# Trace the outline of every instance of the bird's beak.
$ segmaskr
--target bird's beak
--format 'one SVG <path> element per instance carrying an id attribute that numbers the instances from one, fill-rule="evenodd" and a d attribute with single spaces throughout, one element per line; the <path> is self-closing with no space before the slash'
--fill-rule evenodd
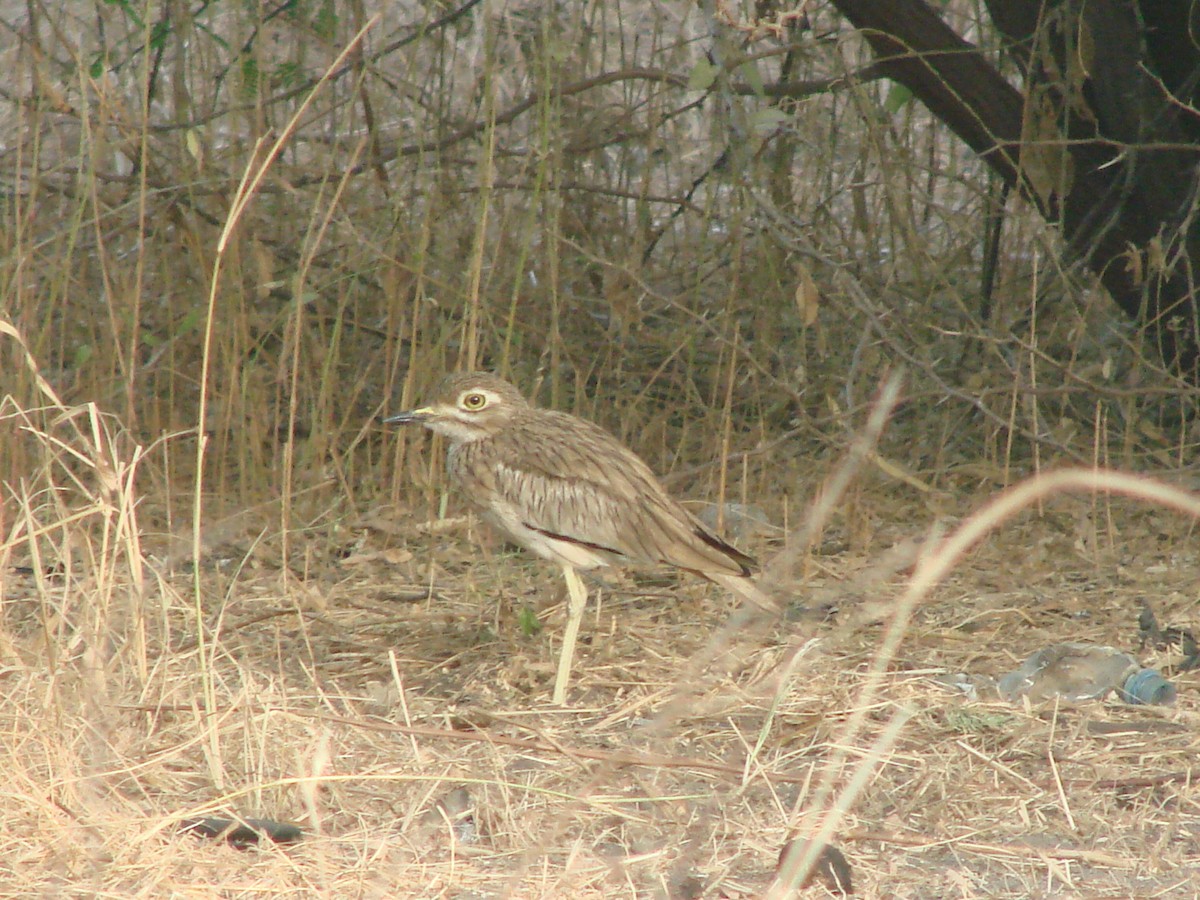
<path id="1" fill-rule="evenodd" d="M 408 424 L 413 423 L 420 424 L 428 420 L 432 414 L 432 410 L 428 407 L 422 407 L 396 414 L 383 419 L 383 424 Z"/>

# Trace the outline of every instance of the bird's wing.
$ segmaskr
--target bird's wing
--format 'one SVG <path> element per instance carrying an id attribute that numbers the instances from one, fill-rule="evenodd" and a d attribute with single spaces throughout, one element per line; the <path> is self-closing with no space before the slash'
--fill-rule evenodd
<path id="1" fill-rule="evenodd" d="M 547 429 L 536 448 L 516 448 L 491 454 L 491 483 L 497 495 L 513 510 L 519 510 L 523 525 L 544 535 L 582 545 L 628 561 L 652 564 L 663 563 L 702 573 L 748 574 L 754 561 L 708 531 L 665 491 L 646 464 L 602 429 L 572 420 L 569 432 Z"/>

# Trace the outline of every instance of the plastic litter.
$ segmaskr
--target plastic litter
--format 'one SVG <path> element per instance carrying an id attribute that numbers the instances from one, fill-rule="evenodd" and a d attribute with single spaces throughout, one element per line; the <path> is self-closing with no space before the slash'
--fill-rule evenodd
<path id="1" fill-rule="evenodd" d="M 1173 703 L 1176 697 L 1175 687 L 1157 669 L 1143 668 L 1136 658 L 1113 647 L 1077 642 L 1064 642 L 1044 648 L 1031 655 L 1016 669 L 1000 678 L 997 685 L 1001 697 L 1012 703 L 1026 696 L 1034 702 L 1058 698 L 1070 702 L 1104 698 L 1114 691 L 1126 703 L 1164 705 Z"/>

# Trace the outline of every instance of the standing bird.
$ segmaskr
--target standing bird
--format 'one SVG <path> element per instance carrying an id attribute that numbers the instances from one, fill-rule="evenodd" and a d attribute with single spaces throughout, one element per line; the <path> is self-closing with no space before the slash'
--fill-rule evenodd
<path id="1" fill-rule="evenodd" d="M 448 375 L 434 388 L 430 404 L 386 418 L 385 423 L 418 423 L 448 439 L 447 473 L 467 499 L 479 508 L 483 517 L 520 545 L 562 566 L 569 594 L 568 619 L 553 692 L 553 703 L 563 706 L 577 636 L 588 594 L 578 571 L 610 565 L 669 565 L 695 573 L 774 613 L 778 607 L 751 578 L 754 561 L 712 533 L 667 493 L 646 463 L 599 426 L 570 414 L 534 408 L 513 385 L 490 373 L 474 372 Z"/>

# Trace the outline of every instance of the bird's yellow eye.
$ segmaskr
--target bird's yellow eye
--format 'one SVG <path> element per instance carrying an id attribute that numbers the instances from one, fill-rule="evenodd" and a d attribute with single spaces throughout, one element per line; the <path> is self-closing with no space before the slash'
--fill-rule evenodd
<path id="1" fill-rule="evenodd" d="M 483 409 L 487 404 L 487 398 L 485 394 L 478 392 L 471 392 L 464 395 L 461 401 L 462 407 L 468 411 L 478 411 Z"/>

